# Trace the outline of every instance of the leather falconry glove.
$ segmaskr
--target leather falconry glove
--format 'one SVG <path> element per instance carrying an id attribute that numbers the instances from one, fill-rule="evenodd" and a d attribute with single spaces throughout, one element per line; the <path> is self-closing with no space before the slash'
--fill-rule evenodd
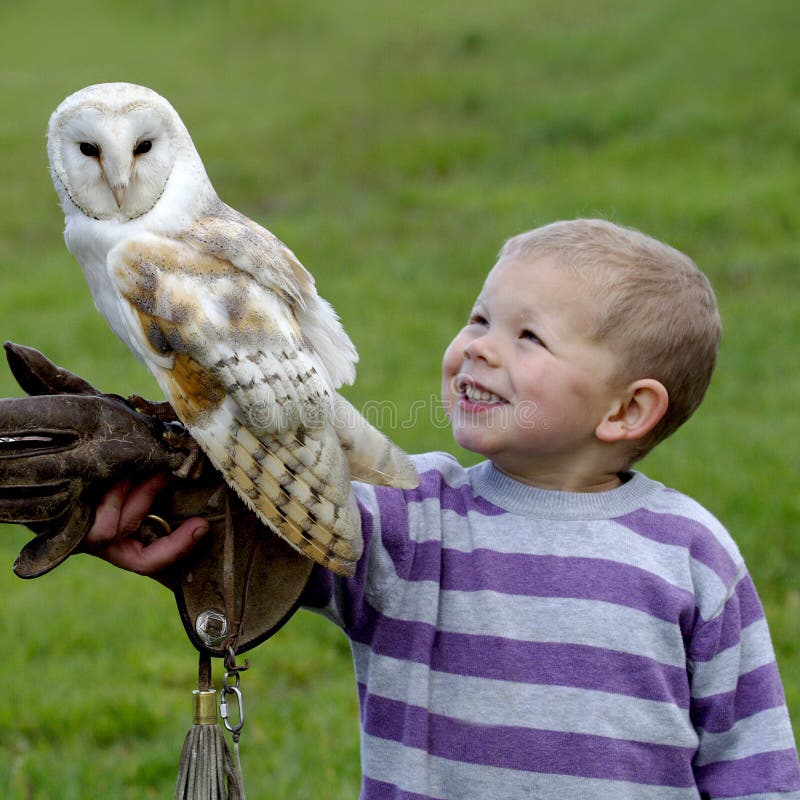
<path id="1" fill-rule="evenodd" d="M 28 397 L 0 399 L 0 523 L 23 523 L 37 535 L 20 552 L 13 569 L 22 579 L 41 576 L 81 549 L 81 543 L 91 527 L 98 501 L 113 485 L 126 478 L 136 482 L 157 473 L 170 472 L 173 477 L 157 499 L 138 535 L 146 542 L 169 531 L 191 516 L 206 517 L 211 529 L 190 554 L 159 577 L 173 589 L 186 633 L 198 651 L 214 657 L 243 652 L 271 636 L 294 612 L 314 564 L 266 529 L 229 489 L 175 417 L 170 405 L 102 393 L 78 376 L 55 365 L 35 349 L 7 342 L 5 347 L 11 372 Z"/>

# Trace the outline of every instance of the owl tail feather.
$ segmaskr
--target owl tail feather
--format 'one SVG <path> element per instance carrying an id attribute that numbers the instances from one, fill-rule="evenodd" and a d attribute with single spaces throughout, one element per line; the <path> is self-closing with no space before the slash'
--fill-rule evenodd
<path id="1" fill-rule="evenodd" d="M 349 463 L 350 473 L 353 479 L 368 483 L 406 489 L 416 488 L 419 483 L 418 474 L 408 455 L 381 432 L 371 425 L 363 415 L 343 397 L 336 394 L 335 429 L 340 443 Z"/>
<path id="2" fill-rule="evenodd" d="M 350 488 L 348 464 L 334 432 L 329 426 L 317 430 L 274 435 L 265 441 L 260 440 L 247 427 L 237 405 L 228 397 L 206 421 L 198 420 L 189 429 L 208 457 L 249 508 L 271 529 L 301 553 L 339 574 L 352 575 L 363 548 L 358 509 Z"/>

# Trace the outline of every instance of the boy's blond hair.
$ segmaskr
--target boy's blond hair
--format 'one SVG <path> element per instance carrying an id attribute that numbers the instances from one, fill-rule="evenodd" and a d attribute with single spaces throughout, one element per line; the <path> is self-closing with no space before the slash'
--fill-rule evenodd
<path id="1" fill-rule="evenodd" d="M 669 396 L 669 406 L 663 418 L 650 433 L 636 444 L 631 461 L 639 459 L 687 420 L 702 401 L 715 366 L 721 335 L 721 323 L 714 293 L 707 278 L 690 258 L 677 250 L 636 230 L 598 219 L 580 219 L 553 223 L 513 237 L 501 248 L 500 257 L 520 257 L 532 260 L 547 256 L 555 258 L 557 263 L 573 269 L 580 280 L 584 280 L 597 306 L 596 324 L 590 334 L 593 340 L 607 343 L 620 359 L 620 372 L 613 378 L 626 383 L 643 378 L 654 378 L 666 386 Z"/>

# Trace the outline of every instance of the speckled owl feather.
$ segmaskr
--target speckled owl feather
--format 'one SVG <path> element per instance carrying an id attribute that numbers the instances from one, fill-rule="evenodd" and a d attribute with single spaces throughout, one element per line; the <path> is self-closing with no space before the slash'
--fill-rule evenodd
<path id="1" fill-rule="evenodd" d="M 335 389 L 355 378 L 356 351 L 329 304 L 318 296 L 313 279 L 289 248 L 268 231 L 221 202 L 213 189 L 185 126 L 169 103 L 150 89 L 129 84 L 100 84 L 68 96 L 51 117 L 47 141 L 51 172 L 65 213 L 67 246 L 82 266 L 96 304 L 112 328 L 152 372 L 176 412 L 228 483 L 271 529 L 309 557 L 341 574 L 352 574 L 362 549 L 359 516 L 350 486 L 350 478 L 403 487 L 415 487 L 418 476 L 406 455 L 371 425 Z"/>

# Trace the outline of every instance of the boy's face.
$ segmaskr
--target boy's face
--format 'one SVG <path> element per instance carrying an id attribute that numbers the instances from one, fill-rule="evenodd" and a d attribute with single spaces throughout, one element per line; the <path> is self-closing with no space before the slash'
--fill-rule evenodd
<path id="1" fill-rule="evenodd" d="M 575 491 L 599 490 L 618 483 L 616 469 L 594 431 L 603 418 L 613 411 L 620 387 L 612 384 L 616 361 L 609 348 L 590 340 L 588 333 L 595 317 L 589 293 L 569 270 L 548 257 L 529 262 L 519 257 L 502 258 L 489 274 L 467 323 L 444 354 L 442 398 L 458 445 L 491 459 L 499 469 L 518 479 L 544 487 Z"/>

